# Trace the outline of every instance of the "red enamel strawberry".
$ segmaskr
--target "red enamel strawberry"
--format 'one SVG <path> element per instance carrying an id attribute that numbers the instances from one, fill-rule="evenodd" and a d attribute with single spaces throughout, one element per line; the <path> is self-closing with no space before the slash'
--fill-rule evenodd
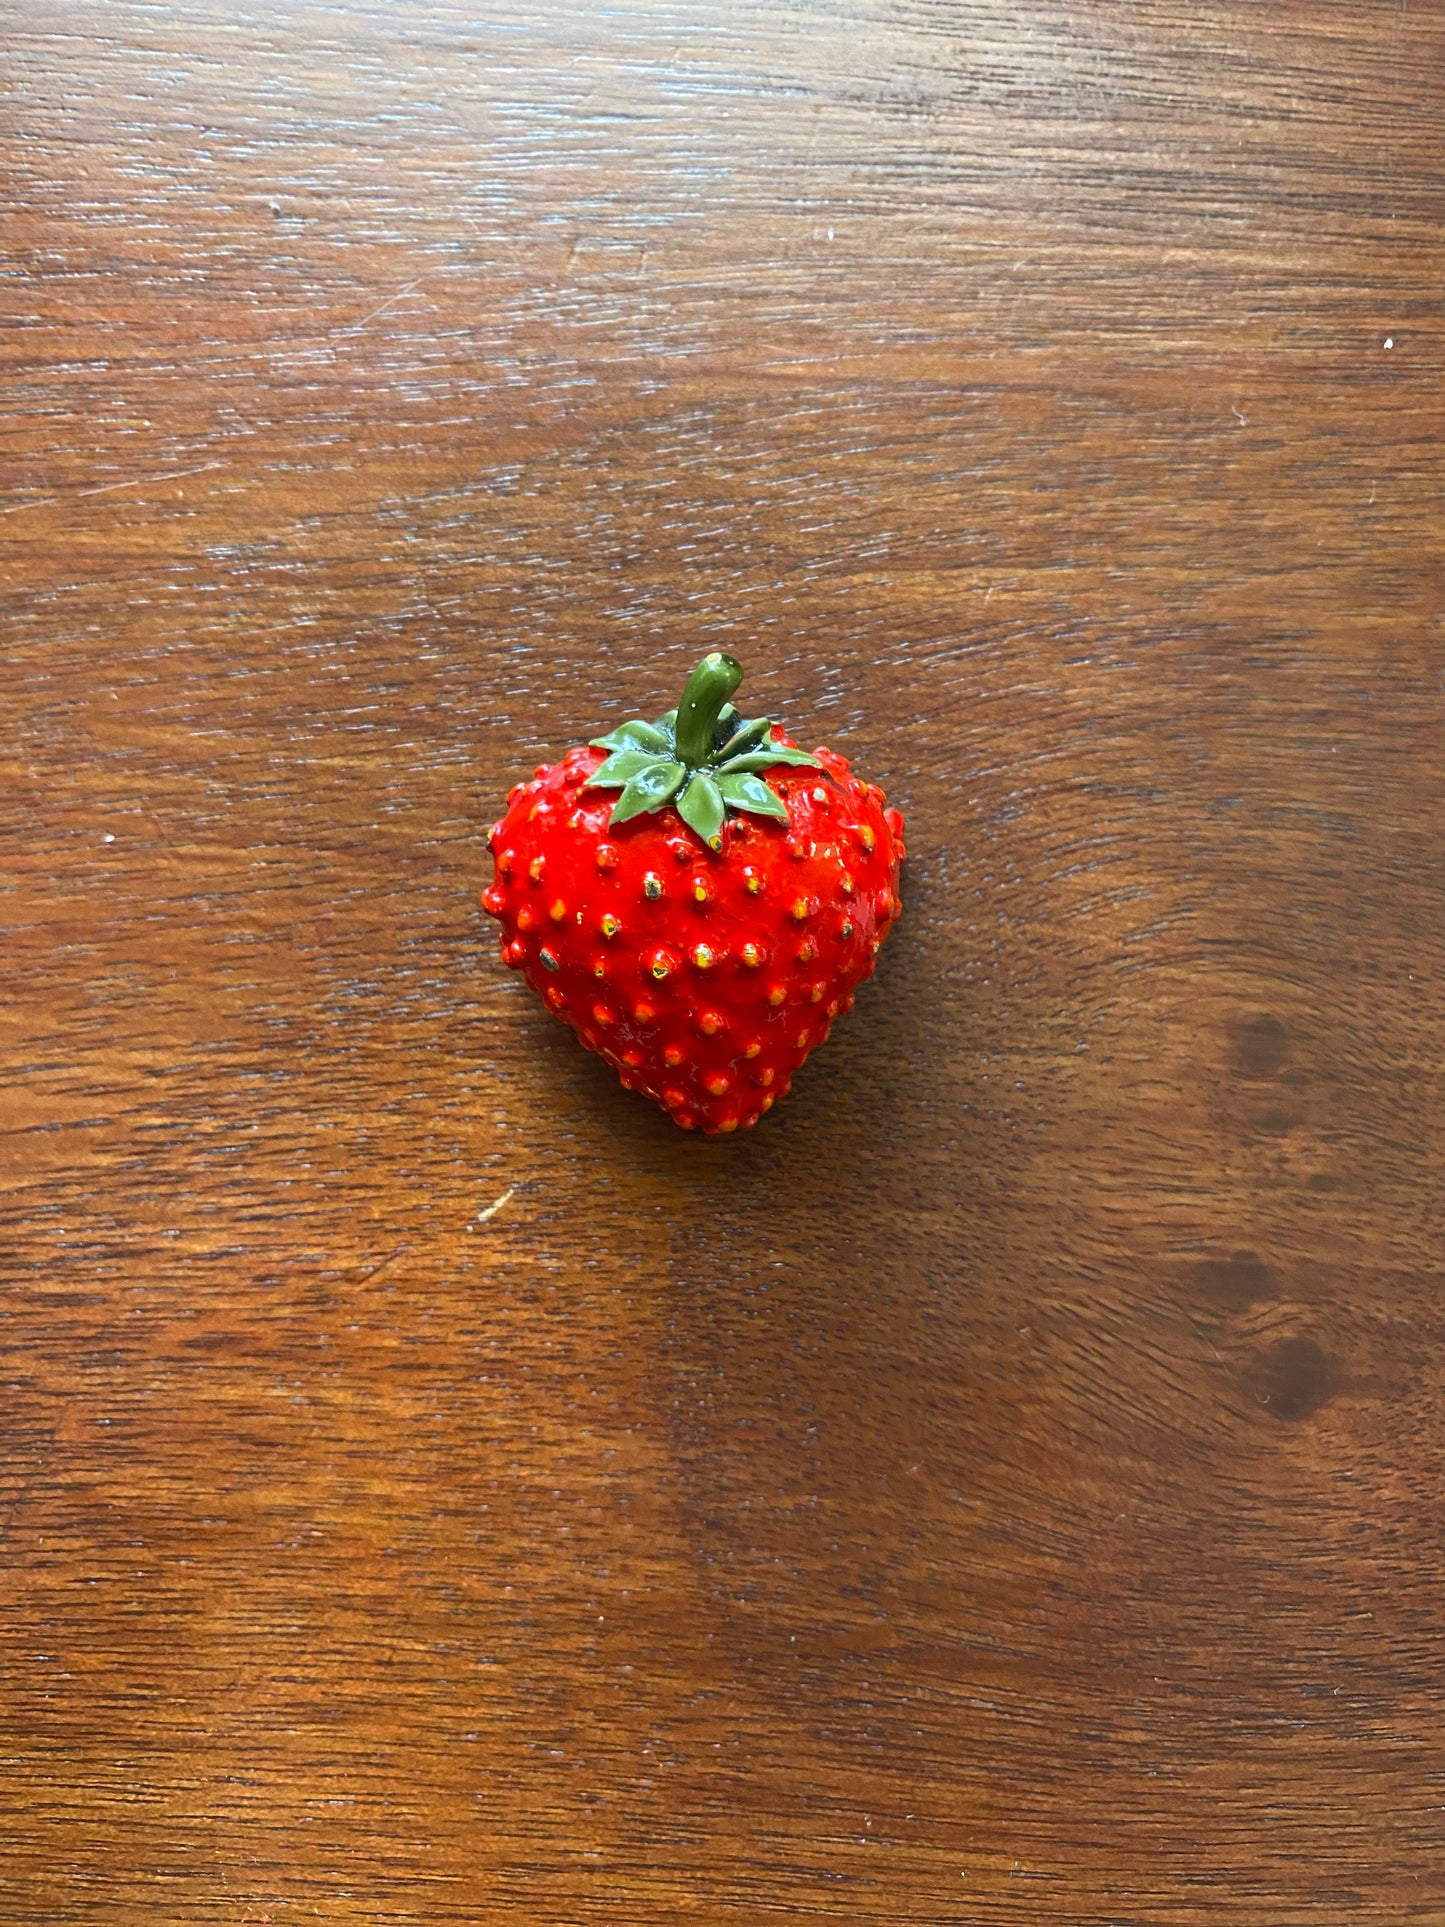
<path id="1" fill-rule="evenodd" d="M 789 1088 L 792 1075 L 852 1001 L 901 905 L 898 895 L 904 821 L 879 790 L 854 778 L 845 759 L 825 748 L 807 756 L 768 718 L 744 721 L 730 701 L 743 673 L 735 659 L 714 652 L 694 670 L 678 709 L 654 721 L 627 721 L 510 791 L 507 811 L 489 834 L 496 876 L 481 902 L 502 925 L 502 956 L 583 1039 L 617 1069 L 624 1084 L 653 1098 L 683 1127 L 721 1133 L 754 1124 Z"/>

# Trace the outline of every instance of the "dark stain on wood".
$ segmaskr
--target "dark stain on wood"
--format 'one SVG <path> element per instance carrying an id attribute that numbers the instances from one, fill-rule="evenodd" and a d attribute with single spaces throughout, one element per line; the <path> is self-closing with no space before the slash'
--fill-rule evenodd
<path id="1" fill-rule="evenodd" d="M 1295 1336 L 1276 1341 L 1255 1359 L 1250 1376 L 1254 1397 L 1271 1416 L 1287 1423 L 1311 1416 L 1336 1390 L 1336 1365 L 1313 1337 Z"/>

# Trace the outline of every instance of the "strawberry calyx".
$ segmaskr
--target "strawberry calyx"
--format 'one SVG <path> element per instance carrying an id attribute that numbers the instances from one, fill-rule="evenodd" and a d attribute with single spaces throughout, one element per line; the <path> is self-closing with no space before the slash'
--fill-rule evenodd
<path id="1" fill-rule="evenodd" d="M 671 805 L 689 828 L 714 850 L 721 848 L 723 825 L 730 813 L 743 812 L 788 821 L 785 802 L 760 776 L 774 766 L 823 767 L 814 756 L 771 740 L 775 723 L 767 717 L 744 721 L 730 700 L 744 674 L 735 657 L 712 651 L 694 669 L 677 708 L 651 722 L 632 718 L 590 744 L 609 753 L 583 787 L 620 789 L 609 819 L 609 828 Z"/>

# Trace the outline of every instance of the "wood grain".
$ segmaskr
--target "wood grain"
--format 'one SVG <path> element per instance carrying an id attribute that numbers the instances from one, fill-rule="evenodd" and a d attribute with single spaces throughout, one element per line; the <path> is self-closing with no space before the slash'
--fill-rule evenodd
<path id="1" fill-rule="evenodd" d="M 11 1924 L 935 1922 L 936 1927 L 1380 1927 L 1445 1920 L 1445 1311 L 1441 1307 L 1442 958 L 1445 11 L 1435 0 L 1022 0 L 528 0 L 185 5 L 10 0 L 4 23 L 4 1085 L 0 1163 L 0 1917 Z M 754 698 L 882 781 L 909 816 L 907 912 L 858 1008 L 757 1133 L 698 1142 L 625 1093 L 502 972 L 478 902 L 485 828 L 510 781 L 618 715 L 661 708 L 703 646 L 741 654 Z"/>

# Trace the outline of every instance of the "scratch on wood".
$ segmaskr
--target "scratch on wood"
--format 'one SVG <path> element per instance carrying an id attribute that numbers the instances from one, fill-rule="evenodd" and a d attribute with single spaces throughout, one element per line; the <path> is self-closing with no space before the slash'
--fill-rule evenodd
<path id="1" fill-rule="evenodd" d="M 374 1278 L 391 1265 L 402 1255 L 410 1249 L 409 1245 L 404 1244 L 399 1246 L 370 1270 L 363 1274 L 357 1283 L 365 1283 Z"/>
<path id="2" fill-rule="evenodd" d="M 419 288 L 430 277 L 422 275 L 409 282 L 375 307 L 357 321 L 338 331 L 337 339 L 357 334 L 372 321 Z"/>
<path id="3" fill-rule="evenodd" d="M 0 510 L 0 514 L 7 515 L 130 488 L 156 485 L 228 466 L 220 461 L 211 461 L 193 467 L 161 474 L 128 479 L 12 505 Z"/>
<path id="4" fill-rule="evenodd" d="M 514 1195 L 514 1187 L 509 1187 L 491 1204 L 477 1213 L 475 1223 L 480 1224 L 487 1222 L 500 1211 L 504 1208 Z"/>

